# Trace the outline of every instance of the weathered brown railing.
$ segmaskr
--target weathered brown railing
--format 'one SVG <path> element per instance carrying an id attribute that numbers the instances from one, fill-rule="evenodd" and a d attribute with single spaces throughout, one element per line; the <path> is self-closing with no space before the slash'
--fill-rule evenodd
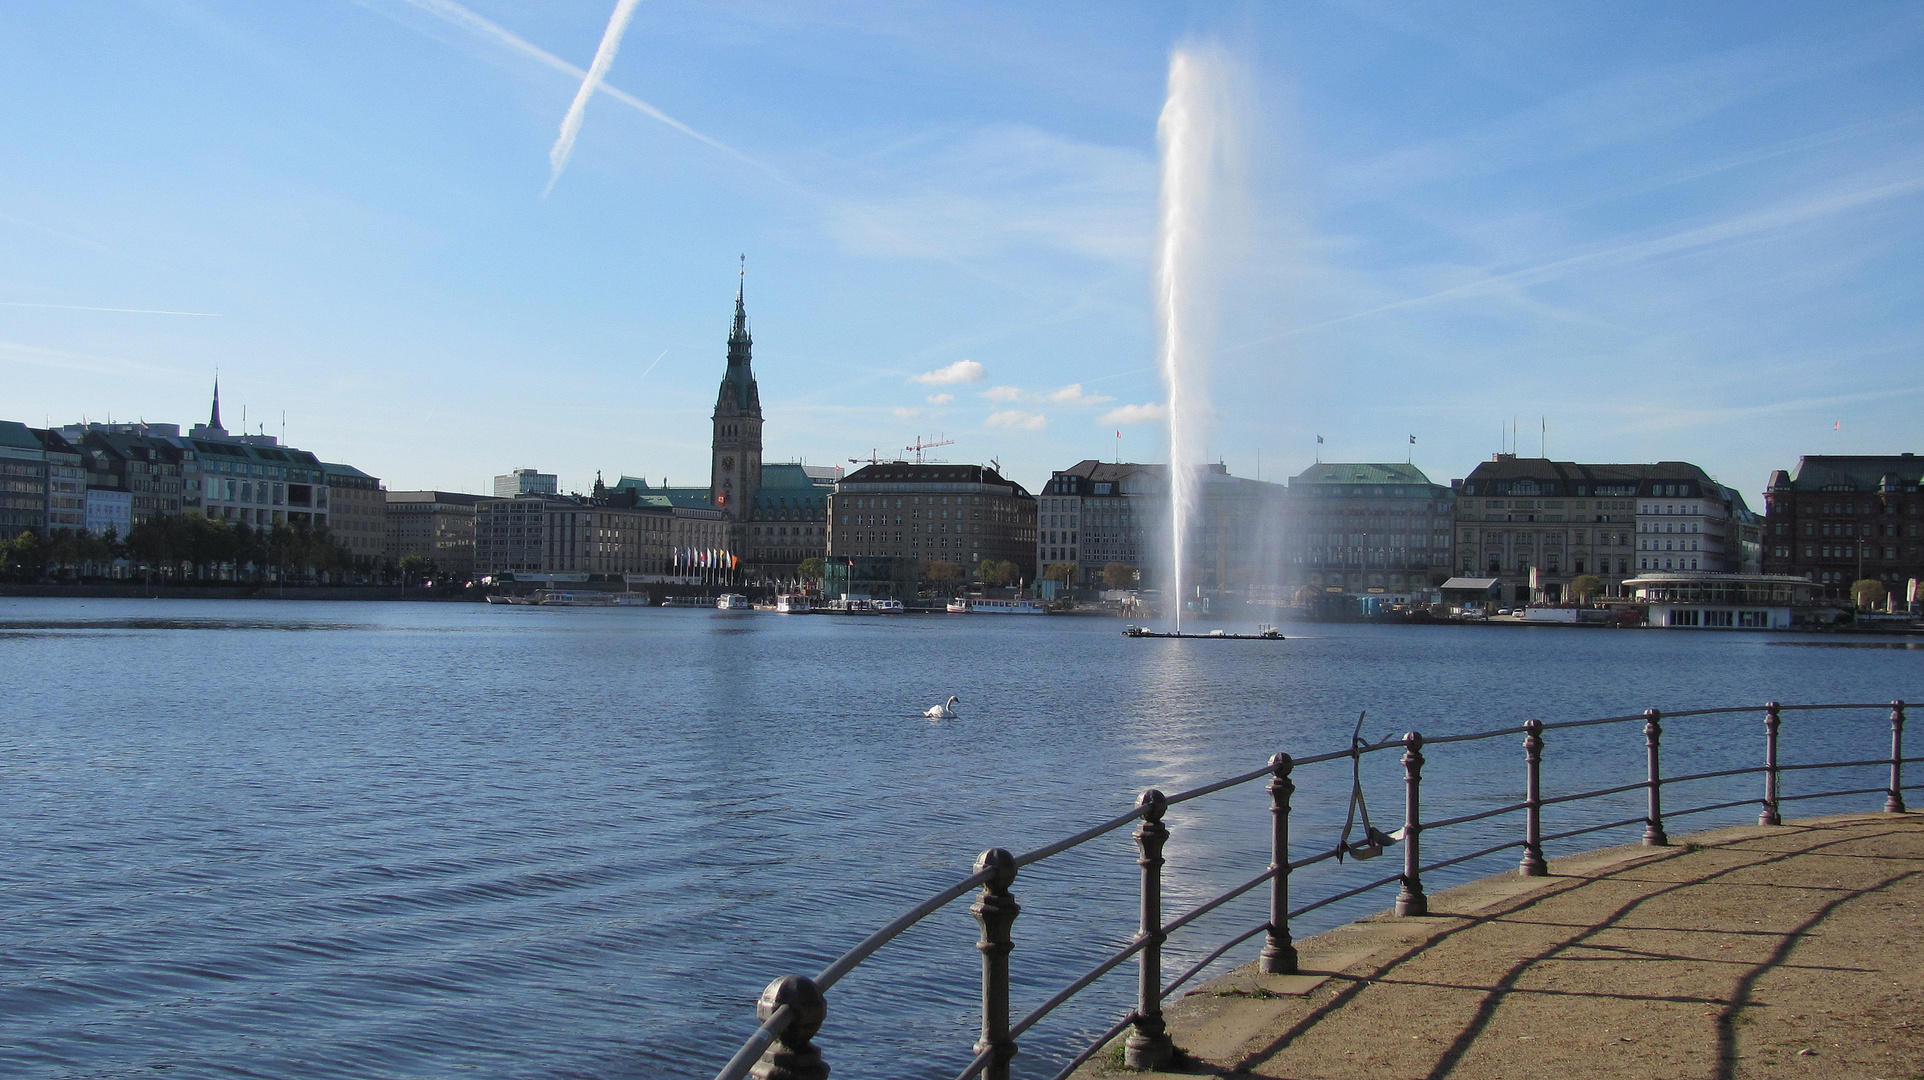
<path id="1" fill-rule="evenodd" d="M 1422 875 L 1520 847 L 1519 874 L 1547 875 L 1544 844 L 1642 823 L 1645 845 L 1668 845 L 1665 820 L 1760 803 L 1759 825 L 1779 825 L 1781 802 L 1884 793 L 1884 812 L 1904 813 L 1903 785 L 1903 765 L 1924 760 L 1903 755 L 1904 700 L 1883 703 L 1743 706 L 1664 713 L 1654 709 L 1631 715 L 1552 723 L 1531 719 L 1520 726 L 1430 739 L 1411 731 L 1402 737 L 1303 758 L 1276 753 L 1263 768 L 1169 796 L 1150 788 L 1127 813 L 1021 856 L 994 847 L 980 854 L 972 875 L 930 897 L 866 938 L 811 979 L 793 974 L 770 983 L 756 1006 L 762 1023 L 718 1074 L 715 1080 L 824 1080 L 828 1070 L 811 1041 L 827 1015 L 826 992 L 880 948 L 929 915 L 979 888 L 970 910 L 981 927 L 981 1031 L 972 1060 L 956 1079 L 1008 1080 L 1018 1038 L 1064 1003 L 1127 961 L 1137 959 L 1136 1007 L 1055 1074 L 1061 1080 L 1129 1027 L 1123 1055 L 1131 1067 L 1156 1067 L 1168 1063 L 1174 1051 L 1162 1016 L 1162 1001 L 1237 946 L 1263 934 L 1259 969 L 1272 974 L 1295 973 L 1298 961 L 1288 924 L 1310 912 L 1396 883 L 1400 887 L 1392 908 L 1398 916 L 1421 916 L 1429 911 Z M 1133 823 L 1140 872 L 1139 927 L 1132 940 L 1013 1023 L 1010 1019 L 1009 953 L 1013 947 L 1013 925 L 1021 909 L 1011 892 L 1018 871 Z M 1289 908 L 1292 872 L 1344 855 L 1344 845 L 1291 861 L 1289 827 L 1296 768 L 1401 748 L 1405 794 L 1404 826 L 1390 837 L 1404 849 L 1402 871 Z M 1166 922 L 1162 912 L 1163 850 L 1171 832 L 1163 820 L 1169 807 L 1266 777 L 1271 798 L 1271 861 L 1262 873 Z M 1522 802 L 1430 822 L 1420 819 L 1424 748 L 1522 734 L 1526 794 Z M 1545 732 L 1642 721 L 1646 777 L 1634 783 L 1546 798 L 1540 791 Z M 1662 775 L 1663 721 L 1759 712 L 1765 717 L 1764 765 L 1675 776 Z M 1889 756 L 1872 759 L 1782 765 L 1777 756 L 1783 713 L 1889 708 Z M 1270 885 L 1268 920 L 1220 944 L 1170 983 L 1162 983 L 1162 946 L 1168 936 L 1266 883 Z M 1426 833 L 1521 811 L 1526 815 L 1521 838 L 1423 865 L 1420 839 Z M 1640 816 L 1543 834 L 1543 808 L 1634 792 L 1644 790 L 1647 810 Z M 1763 796 L 1665 812 L 1661 795 L 1666 786 L 1754 774 L 1764 776 Z M 1780 794 L 1784 772 L 1887 765 L 1890 779 L 1885 787 Z"/>

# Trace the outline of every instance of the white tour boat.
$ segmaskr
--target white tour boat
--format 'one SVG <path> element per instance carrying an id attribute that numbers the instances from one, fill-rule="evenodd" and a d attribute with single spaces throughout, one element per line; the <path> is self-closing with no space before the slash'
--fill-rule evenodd
<path id="1" fill-rule="evenodd" d="M 907 610 L 901 601 L 893 599 L 880 599 L 871 601 L 871 606 L 876 614 L 901 614 Z"/>
<path id="2" fill-rule="evenodd" d="M 750 610 L 752 606 L 748 598 L 744 594 L 724 593 L 719 596 L 715 603 L 715 607 L 720 610 Z"/>
<path id="3" fill-rule="evenodd" d="M 1049 613 L 1046 606 L 1039 601 L 1020 599 L 972 598 L 960 602 L 964 605 L 960 610 L 968 613 L 991 614 L 1042 615 Z M 947 609 L 950 613 L 957 611 L 956 602 L 951 602 Z"/>
<path id="4" fill-rule="evenodd" d="M 810 597 L 806 594 L 780 594 L 777 598 L 774 610 L 779 613 L 807 613 L 812 610 Z"/>

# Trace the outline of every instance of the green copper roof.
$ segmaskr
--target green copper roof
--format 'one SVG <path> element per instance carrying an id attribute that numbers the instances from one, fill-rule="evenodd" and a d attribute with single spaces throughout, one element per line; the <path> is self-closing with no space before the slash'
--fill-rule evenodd
<path id="1" fill-rule="evenodd" d="M 1432 483 L 1422 471 L 1410 464 L 1352 463 L 1318 463 L 1289 480 L 1290 486 L 1324 484 L 1385 484 L 1428 485 Z"/>

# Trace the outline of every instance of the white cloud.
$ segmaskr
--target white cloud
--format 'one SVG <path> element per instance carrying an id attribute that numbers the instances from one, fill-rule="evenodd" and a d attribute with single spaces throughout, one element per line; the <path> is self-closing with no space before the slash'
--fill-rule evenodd
<path id="1" fill-rule="evenodd" d="M 1087 393 L 1079 382 L 1062 387 L 1047 394 L 1045 399 L 1055 405 L 1080 405 L 1091 406 L 1114 401 L 1114 397 Z"/>
<path id="2" fill-rule="evenodd" d="M 923 410 L 917 408 L 907 407 L 893 407 L 892 412 L 896 419 L 901 420 L 909 420 L 918 418 L 923 414 Z"/>
<path id="3" fill-rule="evenodd" d="M 1166 405 L 1154 403 L 1135 405 L 1125 405 L 1109 411 L 1101 419 L 1105 425 L 1161 422 L 1167 415 Z"/>
<path id="4" fill-rule="evenodd" d="M 1034 431 L 1043 429 L 1047 423 L 1047 417 L 1041 414 L 1029 413 L 1012 409 L 992 413 L 985 421 L 986 426 Z"/>
<path id="5" fill-rule="evenodd" d="M 927 396 L 927 400 L 929 404 L 938 406 L 951 404 L 955 401 L 954 394 L 944 393 Z"/>
<path id="6" fill-rule="evenodd" d="M 981 396 L 991 401 L 1001 403 L 1012 403 L 1023 398 L 1023 392 L 1018 388 L 1006 385 L 993 387 L 983 392 Z"/>
<path id="7" fill-rule="evenodd" d="M 986 369 L 980 362 L 965 359 L 957 361 L 945 367 L 937 369 L 912 377 L 912 381 L 928 385 L 952 385 L 983 381 L 986 377 Z"/>

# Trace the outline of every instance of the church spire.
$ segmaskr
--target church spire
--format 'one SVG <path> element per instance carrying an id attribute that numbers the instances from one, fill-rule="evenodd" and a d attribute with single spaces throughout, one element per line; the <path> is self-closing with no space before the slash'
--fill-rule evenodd
<path id="1" fill-rule="evenodd" d="M 218 431 L 224 431 L 220 416 L 220 407 L 218 381 L 218 374 L 216 374 L 214 381 L 212 405 L 209 424 L 209 428 Z"/>

